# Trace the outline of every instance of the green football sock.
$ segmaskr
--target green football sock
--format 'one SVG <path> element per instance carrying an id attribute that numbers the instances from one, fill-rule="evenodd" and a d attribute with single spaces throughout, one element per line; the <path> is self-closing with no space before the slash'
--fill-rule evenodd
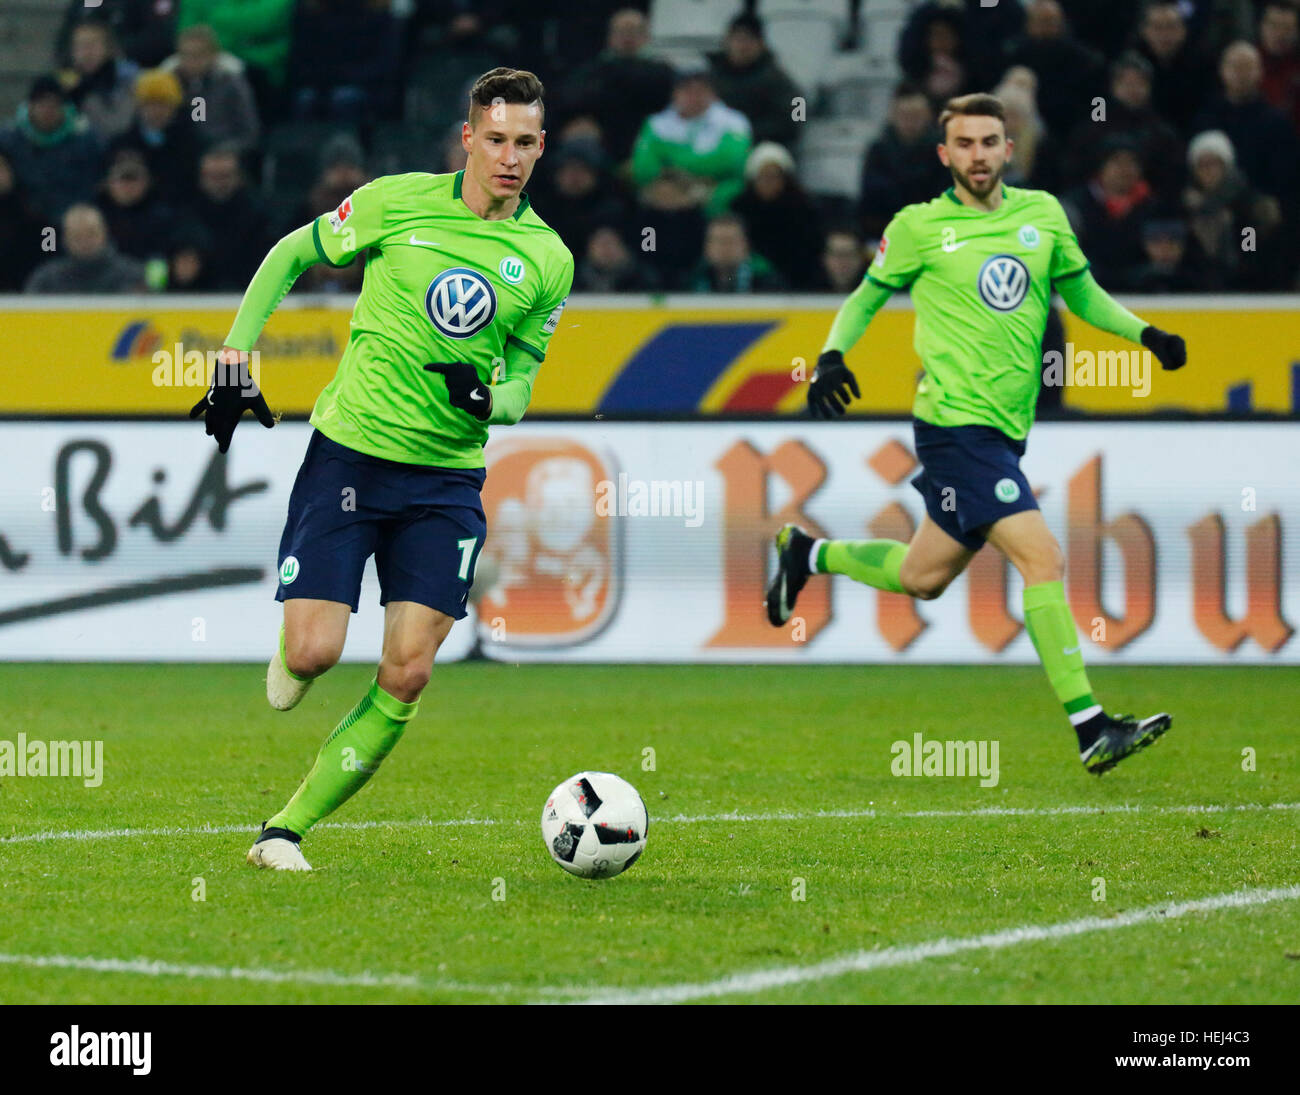
<path id="1" fill-rule="evenodd" d="M 267 828 L 285 828 L 301 836 L 315 823 L 335 810 L 363 786 L 400 739 L 407 723 L 416 713 L 419 702 L 403 703 L 380 688 L 375 680 L 366 695 L 338 725 L 321 747 L 312 769 L 285 807 L 267 822 Z"/>
<path id="2" fill-rule="evenodd" d="M 818 573 L 842 574 L 858 582 L 890 592 L 903 592 L 899 574 L 908 546 L 898 541 L 881 539 L 868 541 L 827 540 L 821 543 L 817 552 L 816 569 Z"/>
<path id="3" fill-rule="evenodd" d="M 1068 715 L 1074 715 L 1095 705 L 1088 680 L 1074 619 L 1066 601 L 1063 581 L 1041 583 L 1025 588 L 1023 598 L 1025 625 L 1052 687 Z"/>

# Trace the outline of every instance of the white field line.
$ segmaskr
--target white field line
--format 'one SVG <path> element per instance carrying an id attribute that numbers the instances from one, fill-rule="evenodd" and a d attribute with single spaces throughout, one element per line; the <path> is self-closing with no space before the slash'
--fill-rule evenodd
<path id="1" fill-rule="evenodd" d="M 978 950 L 997 950 L 1033 942 L 1047 941 L 1225 909 L 1244 909 L 1276 902 L 1300 899 L 1299 885 L 1281 888 L 1241 890 L 1183 902 L 1148 906 L 1109 918 L 1091 917 L 1049 925 L 1030 925 L 958 939 L 942 938 L 927 942 L 859 952 L 808 966 L 791 966 L 731 975 L 711 982 L 678 984 L 630 990 L 602 989 L 592 986 L 542 986 L 480 985 L 425 979 L 410 974 L 366 972 L 349 975 L 330 970 L 249 968 L 175 963 L 140 958 L 124 959 L 0 953 L 0 965 L 206 980 L 244 981 L 262 983 L 460 992 L 503 996 L 534 995 L 552 999 L 582 998 L 576 1002 L 594 1004 L 667 1004 L 738 994 L 753 994 L 775 988 L 818 981 Z"/>
<path id="2" fill-rule="evenodd" d="M 1214 814 L 1240 812 L 1300 811 L 1300 802 L 1277 803 L 1201 804 L 1146 806 L 1137 804 L 1081 805 L 1035 808 L 989 807 L 974 809 L 899 811 L 865 809 L 747 813 L 735 812 L 650 818 L 652 827 L 667 824 L 695 824 L 725 822 L 748 823 L 848 819 L 895 819 L 1084 816 L 1115 814 L 1163 815 L 1168 814 Z M 46 831 L 0 837 L 0 844 L 36 843 L 65 840 L 82 841 L 135 837 L 174 837 L 240 833 L 255 834 L 258 827 L 245 823 L 215 826 Z M 465 818 L 453 819 L 415 819 L 386 821 L 322 822 L 313 829 L 358 830 L 392 828 L 434 828 L 532 824 L 522 819 Z"/>
<path id="3" fill-rule="evenodd" d="M 787 986 L 817 982 L 850 974 L 914 964 L 931 958 L 952 956 L 966 952 L 1003 949 L 1029 943 L 1048 941 L 1226 909 L 1244 909 L 1272 903 L 1300 899 L 1300 884 L 1287 887 L 1246 889 L 1183 902 L 1148 906 L 1107 918 L 1089 917 L 1047 925 L 1029 925 L 962 938 L 943 938 L 921 943 L 862 951 L 810 965 L 796 965 L 731 975 L 704 983 L 690 983 L 626 990 L 595 990 L 578 1004 L 670 1004 L 737 994 L 752 994 Z"/>
<path id="4" fill-rule="evenodd" d="M 550 995 L 571 995 L 591 992 L 589 986 L 564 989 L 508 985 L 479 985 L 422 978 L 414 975 L 394 973 L 371 973 L 347 974 L 329 970 L 255 968 L 174 963 L 140 958 L 132 959 L 100 958 L 60 955 L 32 955 L 0 953 L 0 966 L 6 965 L 33 968 L 133 974 L 154 977 L 178 977 L 193 980 L 223 980 L 278 984 L 296 984 L 345 987 L 389 988 L 515 996 L 529 992 Z"/>
<path id="5" fill-rule="evenodd" d="M 217 826 L 140 828 L 49 831 L 0 837 L 0 843 L 28 843 L 67 840 L 82 841 L 131 837 L 160 836 L 187 836 L 240 833 L 255 835 L 259 830 L 258 826 L 245 823 L 236 823 Z M 324 822 L 314 826 L 314 830 L 329 829 L 360 830 L 378 828 L 433 828 L 467 826 L 489 826 L 512 823 L 489 818 L 438 819 L 422 819 L 386 821 Z M 517 820 L 513 824 L 523 823 Z"/>

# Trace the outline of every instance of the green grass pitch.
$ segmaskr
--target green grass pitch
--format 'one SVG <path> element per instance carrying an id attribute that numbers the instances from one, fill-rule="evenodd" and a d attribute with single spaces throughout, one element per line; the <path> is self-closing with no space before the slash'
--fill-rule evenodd
<path id="1" fill-rule="evenodd" d="M 308 768 L 321 740 L 364 690 L 372 673 L 362 666 L 337 667 L 288 715 L 266 707 L 260 666 L 0 665 L 6 739 L 103 739 L 105 777 L 97 789 L 72 778 L 0 778 L 0 1002 L 535 1002 L 605 998 L 733 981 L 685 998 L 772 1002 L 1280 1002 L 1300 999 L 1298 868 L 1300 675 L 1294 669 L 1094 668 L 1093 687 L 1114 710 L 1175 712 L 1171 733 L 1100 780 L 1082 772 L 1071 733 L 1038 668 L 535 666 L 471 663 L 437 668 L 416 720 L 377 778 L 303 843 L 313 874 L 258 872 L 243 862 L 255 825 L 279 807 Z M 598 883 L 573 879 L 549 861 L 538 830 L 542 802 L 553 785 L 582 768 L 616 770 L 640 789 L 652 817 L 647 851 L 628 874 Z M 998 740 L 1000 780 L 892 776 L 890 744 L 919 732 L 932 739 Z M 1269 901 L 1125 921 L 1133 911 L 1240 891 L 1284 890 Z M 1115 923 L 977 946 L 970 939 L 1022 927 L 1050 928 L 1095 917 Z M 878 951 L 888 960 L 851 972 L 818 964 Z M 908 951 L 943 939 L 968 942 L 949 950 Z M 753 979 L 771 970 L 791 971 L 788 984 Z"/>

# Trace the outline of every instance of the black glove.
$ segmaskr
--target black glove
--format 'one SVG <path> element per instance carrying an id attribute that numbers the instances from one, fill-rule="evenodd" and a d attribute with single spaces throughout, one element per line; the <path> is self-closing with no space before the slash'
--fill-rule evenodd
<path id="1" fill-rule="evenodd" d="M 840 350 L 829 350 L 820 355 L 812 377 L 807 399 L 810 412 L 814 417 L 828 419 L 845 413 L 845 409 L 850 401 L 849 392 L 856 398 L 860 397 L 860 391 L 854 375 L 847 367 Z"/>
<path id="2" fill-rule="evenodd" d="M 205 433 L 217 440 L 220 453 L 227 453 L 236 426 L 245 410 L 251 410 L 264 427 L 269 428 L 275 426 L 275 420 L 249 371 L 247 360 L 241 355 L 238 365 L 218 359 L 214 366 L 211 384 L 206 394 L 190 409 L 189 416 L 193 420 L 203 415 L 205 422 Z"/>
<path id="3" fill-rule="evenodd" d="M 1186 345 L 1184 339 L 1180 336 L 1163 331 L 1149 324 L 1141 333 L 1141 343 L 1157 357 L 1164 370 L 1175 370 L 1185 366 L 1187 358 Z"/>
<path id="4" fill-rule="evenodd" d="M 450 404 L 482 421 L 486 421 L 492 409 L 492 394 L 489 386 L 481 381 L 474 366 L 470 363 L 433 363 L 423 366 L 426 370 L 444 375 Z"/>

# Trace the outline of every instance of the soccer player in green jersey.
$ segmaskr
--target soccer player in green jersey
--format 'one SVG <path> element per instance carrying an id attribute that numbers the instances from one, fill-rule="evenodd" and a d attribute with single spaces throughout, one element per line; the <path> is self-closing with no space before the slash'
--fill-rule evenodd
<path id="1" fill-rule="evenodd" d="M 303 834 L 362 787 L 399 740 L 430 678 L 434 656 L 456 619 L 462 618 L 486 528 L 480 496 L 488 425 L 519 422 L 572 284 L 573 258 L 558 236 L 532 211 L 524 188 L 544 147 L 542 84 L 532 73 L 498 67 L 475 82 L 462 135 L 468 163 L 462 173 L 384 176 L 358 189 L 334 211 L 287 235 L 269 252 L 245 293 L 207 395 L 194 408 L 224 453 L 244 409 L 270 426 L 274 421 L 247 369 L 247 352 L 297 277 L 314 262 L 343 266 L 365 253 L 364 281 L 352 316 L 350 337 L 335 376 L 319 395 L 310 419 L 315 428 L 293 489 L 279 553 L 278 599 L 284 602 L 284 625 L 266 677 L 268 700 L 275 709 L 289 710 L 340 657 L 367 558 L 374 554 L 385 612 L 383 647 L 374 683 L 325 740 L 307 777 L 282 809 L 267 821 L 246 858 L 257 867 L 310 870 L 299 846 Z"/>
<path id="2" fill-rule="evenodd" d="M 1064 558 L 1019 467 L 1040 387 L 1041 342 L 1054 288 L 1076 315 L 1101 329 L 1141 343 L 1169 370 L 1186 364 L 1184 340 L 1147 324 L 1117 303 L 1097 284 L 1059 202 L 1046 192 L 1008 187 L 1001 180 L 1013 146 L 1006 137 L 1002 102 L 979 93 L 950 100 L 940 119 L 945 138 L 937 153 L 952 175 L 954 187 L 930 201 L 904 207 L 889 224 L 862 284 L 846 301 L 834 321 L 810 384 L 809 407 L 819 418 L 839 414 L 860 391 L 842 356 L 859 340 L 873 316 L 894 292 L 910 289 L 916 313 L 914 343 L 924 367 L 913 404 L 915 446 L 923 471 L 913 482 L 925 500 L 926 516 L 910 542 L 816 540 L 791 524 L 777 534 L 778 571 L 766 597 L 770 622 L 778 627 L 790 619 L 799 592 L 812 574 L 842 574 L 876 588 L 928 600 L 939 596 L 986 542 L 1005 555 L 1024 578 L 1024 623 L 1053 688 L 1076 732 L 1086 770 L 1099 774 L 1156 739 L 1172 722 L 1168 713 L 1141 719 L 1106 714 L 1089 685 L 1076 627 L 1064 594 Z"/>

